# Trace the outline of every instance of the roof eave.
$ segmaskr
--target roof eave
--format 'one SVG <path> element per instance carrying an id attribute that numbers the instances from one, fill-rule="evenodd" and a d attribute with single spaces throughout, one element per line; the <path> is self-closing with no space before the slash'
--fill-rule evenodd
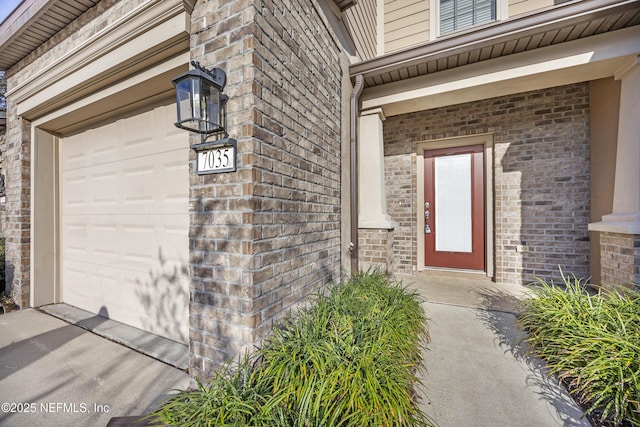
<path id="1" fill-rule="evenodd" d="M 475 50 L 542 32 L 548 31 L 570 25 L 574 22 L 596 19 L 640 7 L 639 0 L 579 0 L 573 2 L 565 3 L 529 14 L 498 22 L 462 33 L 378 57 L 352 65 L 350 69 L 350 76 L 363 75 L 365 79 L 403 69 L 419 64 L 454 55 Z"/>

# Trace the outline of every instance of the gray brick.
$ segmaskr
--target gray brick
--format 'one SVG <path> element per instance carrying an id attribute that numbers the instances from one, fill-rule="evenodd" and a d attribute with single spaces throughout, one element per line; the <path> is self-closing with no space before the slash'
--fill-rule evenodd
<path id="1" fill-rule="evenodd" d="M 415 258 L 417 230 L 415 190 L 416 186 L 415 156 L 416 144 L 423 141 L 491 132 L 494 136 L 495 277 L 499 282 L 528 283 L 537 275 L 546 278 L 558 276 L 558 264 L 566 272 L 572 272 L 581 277 L 589 277 L 589 246 L 587 229 L 589 208 L 588 85 L 581 83 L 390 117 L 384 123 L 384 142 L 388 213 L 399 226 L 394 230 L 393 251 L 394 271 L 410 272 L 418 264 Z M 523 241 L 531 248 L 531 253 L 515 254 L 515 245 Z"/>

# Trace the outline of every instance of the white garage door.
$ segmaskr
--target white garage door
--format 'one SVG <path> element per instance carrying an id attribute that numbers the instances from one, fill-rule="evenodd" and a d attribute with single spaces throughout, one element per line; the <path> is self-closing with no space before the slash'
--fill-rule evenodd
<path id="1" fill-rule="evenodd" d="M 175 106 L 166 106 L 61 140 L 60 155 L 62 297 L 65 303 L 96 313 L 106 314 L 110 318 L 184 343 L 188 342 L 188 190 L 188 134 L 174 127 Z"/>

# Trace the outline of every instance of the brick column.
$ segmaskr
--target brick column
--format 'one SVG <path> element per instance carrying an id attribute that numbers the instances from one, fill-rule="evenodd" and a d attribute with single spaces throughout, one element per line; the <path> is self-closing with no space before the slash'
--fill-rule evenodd
<path id="1" fill-rule="evenodd" d="M 621 94 L 619 112 L 618 134 L 613 203 L 613 213 L 604 215 L 601 222 L 589 224 L 589 230 L 600 232 L 602 268 L 601 280 L 604 285 L 627 285 L 631 282 L 640 283 L 640 278 L 637 272 L 640 268 L 640 261 L 638 245 L 640 240 L 640 75 L 640 55 L 617 71 L 615 78 L 621 81 Z"/>
<path id="2" fill-rule="evenodd" d="M 190 261 L 191 265 L 190 346 L 192 375 L 205 377 L 221 362 L 254 350 L 273 326 L 312 293 L 340 280 L 341 148 L 341 52 L 314 2 L 303 0 L 287 2 L 198 2 L 192 14 L 191 57 L 207 67 L 220 67 L 227 72 L 228 134 L 238 141 L 238 172 L 197 176 L 194 152 L 190 160 Z"/>
<path id="3" fill-rule="evenodd" d="M 359 228 L 392 229 L 394 224 L 387 212 L 385 185 L 383 135 L 383 122 L 385 117 L 381 108 L 361 112 L 359 120 L 358 172 L 359 194 Z"/>
<path id="4" fill-rule="evenodd" d="M 6 221 L 4 233 L 5 237 L 5 270 L 6 292 L 13 297 L 16 303 L 22 308 L 30 306 L 30 201 L 31 190 L 30 175 L 31 160 L 30 153 L 31 126 L 29 122 L 16 115 L 16 106 L 12 101 L 8 100 L 6 140 L 6 150 L 3 154 L 6 189 L 6 210 L 5 215 Z M 10 77 L 8 83 L 9 88 L 12 82 Z"/>
<path id="5" fill-rule="evenodd" d="M 600 232 L 601 258 L 601 276 L 606 279 L 601 281 L 605 286 L 609 284 L 617 284 L 633 286 L 640 290 L 640 235 L 636 235 L 607 232 Z"/>
<path id="6" fill-rule="evenodd" d="M 358 162 L 359 234 L 359 250 L 360 270 L 366 270 L 371 267 L 380 267 L 387 271 L 391 271 L 392 261 L 392 248 L 394 223 L 387 212 L 383 139 L 383 123 L 385 117 L 381 108 L 361 112 L 359 120 Z"/>
<path id="7" fill-rule="evenodd" d="M 380 268 L 390 273 L 393 259 L 393 230 L 381 229 L 359 229 L 359 269 L 365 271 L 371 268 Z"/>

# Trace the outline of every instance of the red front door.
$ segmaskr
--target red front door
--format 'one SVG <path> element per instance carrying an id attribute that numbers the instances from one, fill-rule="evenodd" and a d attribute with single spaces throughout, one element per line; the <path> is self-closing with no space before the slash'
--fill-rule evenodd
<path id="1" fill-rule="evenodd" d="M 425 201 L 424 211 L 425 217 L 425 266 L 461 269 L 484 270 L 485 266 L 484 181 L 484 147 L 480 145 L 424 151 Z"/>

